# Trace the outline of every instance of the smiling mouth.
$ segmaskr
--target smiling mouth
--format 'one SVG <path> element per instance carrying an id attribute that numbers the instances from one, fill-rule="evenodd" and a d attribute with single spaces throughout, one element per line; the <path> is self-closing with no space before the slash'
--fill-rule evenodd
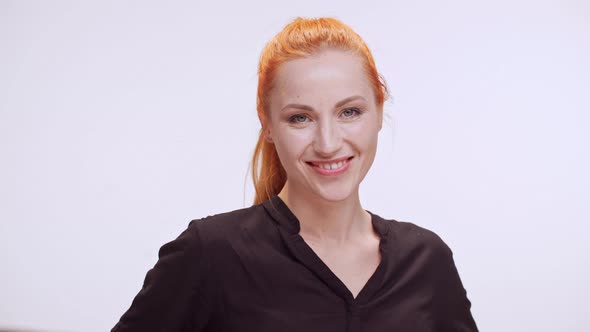
<path id="1" fill-rule="evenodd" d="M 339 159 L 331 161 L 313 161 L 305 162 L 309 165 L 312 166 L 315 170 L 324 175 L 334 175 L 339 174 L 347 169 L 353 157 L 349 157 L 347 158 Z"/>

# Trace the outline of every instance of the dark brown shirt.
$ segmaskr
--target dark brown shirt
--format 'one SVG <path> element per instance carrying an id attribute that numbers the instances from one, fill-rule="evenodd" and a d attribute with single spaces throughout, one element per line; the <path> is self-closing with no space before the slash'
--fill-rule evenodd
<path id="1" fill-rule="evenodd" d="M 299 221 L 278 196 L 273 196 L 269 201 L 247 208 L 192 221 L 180 236 L 160 249 L 158 262 L 146 275 L 143 287 L 114 328 L 112 332 L 183 331 L 214 331 L 301 332 L 320 331 L 324 332 L 383 331 L 417 332 L 478 331 L 470 311 L 470 302 L 462 285 L 449 248 L 435 233 L 410 223 L 387 220 L 371 213 L 373 226 L 381 238 L 380 243 L 381 263 L 356 298 L 299 235 Z"/>

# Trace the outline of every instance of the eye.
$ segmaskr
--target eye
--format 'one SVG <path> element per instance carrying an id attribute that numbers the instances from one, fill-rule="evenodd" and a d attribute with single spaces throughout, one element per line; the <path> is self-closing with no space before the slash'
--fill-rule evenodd
<path id="1" fill-rule="evenodd" d="M 341 115 L 345 117 L 346 118 L 352 118 L 357 116 L 361 114 L 361 111 L 357 108 L 347 108 L 342 111 Z"/>
<path id="2" fill-rule="evenodd" d="M 301 114 L 299 114 L 291 116 L 288 120 L 291 123 L 303 123 L 307 121 L 308 119 L 309 118 L 305 115 Z"/>

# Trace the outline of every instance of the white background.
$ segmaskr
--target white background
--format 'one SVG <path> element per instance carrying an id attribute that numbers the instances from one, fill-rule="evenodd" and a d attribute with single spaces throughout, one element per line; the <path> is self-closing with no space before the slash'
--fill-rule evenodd
<path id="1" fill-rule="evenodd" d="M 586 1 L 327 1 L 299 1 L 187 2 L 126 2 L 0 1 L 0 328 L 27 328 L 51 331 L 103 331 L 111 329 L 139 290 L 146 272 L 156 261 L 158 247 L 178 236 L 191 219 L 248 206 L 254 196 L 246 173 L 259 126 L 255 113 L 256 62 L 264 43 L 296 16 L 336 16 L 353 27 L 372 47 L 379 69 L 388 81 L 393 98 L 386 106 L 390 118 L 382 131 L 377 159 L 362 187 L 363 207 L 388 218 L 410 221 L 436 231 L 453 250 L 456 263 L 472 304 L 472 313 L 482 331 L 584 331 L 590 324 L 589 288 L 590 156 L 590 4 Z"/>

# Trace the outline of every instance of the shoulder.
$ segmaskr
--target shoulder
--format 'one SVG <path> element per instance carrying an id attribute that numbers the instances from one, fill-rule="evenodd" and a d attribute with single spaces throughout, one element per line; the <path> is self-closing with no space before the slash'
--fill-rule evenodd
<path id="1" fill-rule="evenodd" d="M 403 221 L 396 221 L 397 234 L 407 240 L 413 242 L 418 245 L 422 245 L 442 250 L 447 250 L 448 246 L 438 234 L 431 230 L 418 225 L 411 222 Z"/>
<path id="2" fill-rule="evenodd" d="M 445 256 L 450 257 L 452 253 L 449 247 L 445 242 L 438 234 L 431 230 L 411 222 L 392 219 L 387 219 L 377 216 L 386 227 L 388 231 L 387 235 L 390 245 L 395 246 L 397 251 L 411 255 L 416 254 L 424 255 L 441 258 Z"/>
<path id="3" fill-rule="evenodd" d="M 410 287 L 414 293 L 421 293 L 432 299 L 433 307 L 432 316 L 440 325 L 440 329 L 446 331 L 478 331 L 470 311 L 471 304 L 467 297 L 453 259 L 453 254 L 450 248 L 440 236 L 433 231 L 410 222 L 387 219 L 382 219 L 382 223 L 386 225 L 389 229 L 387 241 L 393 268 L 397 276 L 396 281 L 403 280 L 406 286 Z"/>
<path id="4" fill-rule="evenodd" d="M 173 240 L 162 245 L 159 251 L 158 271 L 163 271 L 187 269 L 193 272 L 184 271 L 183 274 L 195 274 L 204 271 L 209 271 L 204 274 L 210 274 L 217 260 L 226 260 L 236 247 L 244 247 L 244 237 L 250 235 L 252 229 L 259 228 L 268 229 L 273 226 L 265 215 L 265 211 L 259 204 L 249 207 L 191 220 L 186 228 Z M 208 279 L 202 276 L 194 279 Z"/>
<path id="5" fill-rule="evenodd" d="M 267 232 L 273 225 L 270 217 L 261 204 L 248 207 L 208 216 L 190 221 L 187 231 L 198 234 L 199 241 L 203 242 L 203 245 L 226 243 L 244 236 L 245 234 Z"/>
<path id="6" fill-rule="evenodd" d="M 426 228 L 410 222 L 384 219 L 390 230 L 386 241 L 386 245 L 389 251 L 389 256 L 395 263 L 396 268 L 411 274 L 411 278 L 407 279 L 420 280 L 425 284 L 436 285 L 438 290 L 446 287 L 446 285 L 457 278 L 457 273 L 451 249 L 439 235 L 433 231 Z"/>

